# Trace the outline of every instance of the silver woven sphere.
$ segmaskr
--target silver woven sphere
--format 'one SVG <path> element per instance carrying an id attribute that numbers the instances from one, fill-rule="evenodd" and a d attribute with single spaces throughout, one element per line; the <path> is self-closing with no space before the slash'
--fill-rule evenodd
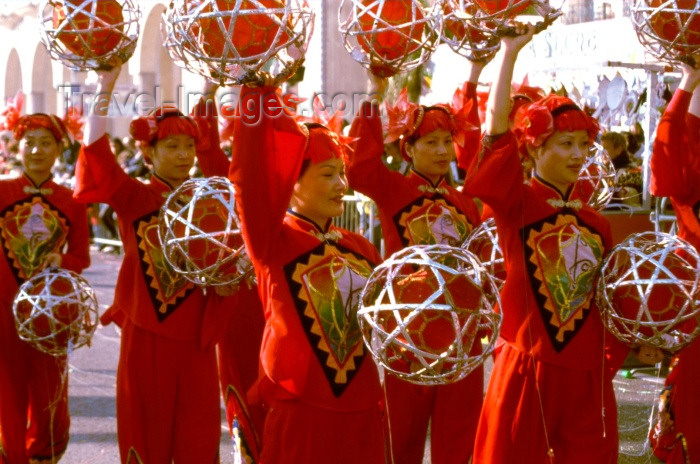
<path id="1" fill-rule="evenodd" d="M 482 364 L 492 351 L 500 329 L 500 315 L 493 311 L 493 302 L 482 289 L 491 285 L 491 294 L 498 295 L 495 285 L 476 257 L 466 250 L 445 245 L 416 246 L 398 251 L 373 270 L 361 294 L 358 317 L 365 344 L 371 352 L 376 362 L 390 373 L 412 383 L 424 385 L 446 384 L 460 380 Z M 481 338 L 488 335 L 490 340 L 481 351 Z"/>
<path id="2" fill-rule="evenodd" d="M 98 302 L 94 292 L 85 279 L 78 274 L 64 269 L 48 268 L 32 277 L 21 285 L 14 300 L 13 310 L 17 332 L 20 338 L 42 352 L 55 356 L 65 356 L 73 350 L 89 344 L 98 324 Z"/>
<path id="3" fill-rule="evenodd" d="M 700 321 L 699 293 L 700 257 L 694 247 L 678 237 L 661 232 L 645 232 L 632 235 L 614 248 L 603 263 L 597 289 L 597 299 L 605 327 L 616 337 L 633 348 L 643 344 L 654 346 L 671 353 L 678 350 L 694 339 L 700 332 L 698 325 Z"/>
<path id="4" fill-rule="evenodd" d="M 616 170 L 609 155 L 600 144 L 594 143 L 584 164 L 581 169 L 578 179 L 573 188 L 572 197 L 578 198 L 585 202 L 594 209 L 601 210 L 608 206 L 614 195 L 615 189 Z"/>
<path id="5" fill-rule="evenodd" d="M 338 12 L 339 30 L 346 49 L 353 59 L 379 77 L 390 77 L 396 74 L 411 71 L 428 60 L 439 43 L 443 25 L 441 7 L 441 1 L 433 1 L 427 8 L 422 0 L 342 0 Z"/>
<path id="6" fill-rule="evenodd" d="M 466 249 L 472 253 L 477 257 L 495 285 L 498 292 L 502 289 L 506 276 L 505 264 L 503 254 L 498 242 L 498 235 L 494 218 L 488 218 L 472 231 L 463 244 L 462 248 Z M 488 294 L 491 289 L 489 284 L 484 290 Z M 490 295 L 493 299 L 496 295 Z"/>
<path id="7" fill-rule="evenodd" d="M 500 48 L 500 39 L 496 34 L 484 31 L 483 28 L 477 28 L 474 24 L 474 15 L 477 9 L 473 2 L 466 0 L 444 0 L 442 8 L 444 25 L 442 31 L 441 42 L 447 45 L 456 53 L 472 61 L 490 61 Z"/>
<path id="8" fill-rule="evenodd" d="M 554 22 L 562 13 L 561 8 L 564 0 L 471 0 L 466 3 L 473 5 L 473 22 L 476 28 L 482 30 L 486 33 L 492 33 L 499 37 L 505 35 L 512 35 L 516 32 L 510 24 L 518 15 L 527 14 L 535 14 L 541 16 L 542 20 L 536 23 L 536 31 L 542 31 Z"/>
<path id="9" fill-rule="evenodd" d="M 125 63 L 134 53 L 139 34 L 141 12 L 138 2 L 133 0 L 42 0 L 39 7 L 40 37 L 51 57 L 71 69 L 81 71 L 108 69 L 112 67 L 113 62 L 116 58 Z"/>
<path id="10" fill-rule="evenodd" d="M 226 285 L 241 281 L 252 272 L 252 266 L 246 254 L 240 228 L 240 222 L 235 209 L 234 188 L 228 179 L 221 177 L 189 179 L 171 193 L 160 211 L 158 233 L 165 258 L 174 270 L 190 281 L 202 286 L 213 285 Z"/>
<path id="11" fill-rule="evenodd" d="M 633 26 L 641 43 L 650 54 L 661 61 L 685 61 L 700 50 L 700 3 L 695 0 L 635 0 L 631 9 Z"/>
<path id="12" fill-rule="evenodd" d="M 278 83 L 288 80 L 303 63 L 313 31 L 314 13 L 305 0 L 173 0 L 163 14 L 162 31 L 165 46 L 176 64 L 221 85 L 262 84 L 266 78 L 271 77 Z"/>

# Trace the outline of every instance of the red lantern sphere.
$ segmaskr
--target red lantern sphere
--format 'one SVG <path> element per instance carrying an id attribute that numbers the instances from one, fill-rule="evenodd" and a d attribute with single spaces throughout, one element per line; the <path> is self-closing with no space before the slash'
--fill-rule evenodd
<path id="1" fill-rule="evenodd" d="M 465 346 L 470 345 L 469 341 L 475 337 L 475 331 L 467 331 L 462 334 L 457 333 L 456 329 L 465 325 L 471 315 L 470 311 L 477 311 L 483 291 L 465 275 L 443 273 L 444 283 L 443 291 L 431 303 L 440 306 L 450 305 L 454 310 L 437 309 L 427 306 L 406 323 L 405 335 L 399 335 L 395 338 L 399 344 L 409 344 L 421 351 L 437 355 L 448 352 L 459 338 Z M 409 306 L 421 305 L 440 289 L 440 285 L 435 274 L 424 269 L 415 272 L 396 282 L 394 286 L 394 295 L 401 304 Z M 410 373 L 421 369 L 422 365 L 416 354 L 409 350 L 404 350 L 392 365 L 393 369 Z M 388 313 L 385 325 L 388 331 L 394 331 L 398 322 Z M 402 321 L 407 321 L 416 309 L 398 309 Z M 455 367 L 452 363 L 444 363 L 441 370 L 447 371 Z M 399 348 L 395 344 L 392 349 Z M 459 322 L 455 323 L 455 317 Z"/>
<path id="2" fill-rule="evenodd" d="M 52 19 L 54 29 L 58 28 L 66 21 L 65 25 L 57 37 L 71 52 L 79 56 L 102 56 L 115 49 L 121 40 L 124 28 L 123 23 L 124 19 L 121 5 L 115 0 L 103 0 L 90 2 L 81 9 L 81 5 L 85 0 L 63 0 L 54 7 Z M 77 10 L 70 20 L 68 18 L 69 12 Z M 93 14 L 98 20 L 91 18 Z M 94 4 L 94 13 L 91 12 Z M 108 24 L 103 24 L 99 20 L 103 21 Z"/>
<path id="3" fill-rule="evenodd" d="M 509 0 L 474 0 L 474 2 L 480 6 L 482 10 L 492 15 L 497 14 L 508 8 L 511 1 Z M 531 5 L 531 1 L 522 1 L 517 7 L 512 9 L 506 17 L 511 18 L 520 14 Z M 519 0 L 513 0 L 512 3 L 514 4 Z"/>
<path id="4" fill-rule="evenodd" d="M 382 3 L 378 3 L 374 0 L 362 0 L 364 6 L 375 4 L 358 18 L 362 30 L 372 33 L 358 36 L 358 42 L 367 53 L 375 53 L 385 60 L 393 60 L 420 50 L 425 24 L 423 11 L 410 0 L 387 0 Z M 390 30 L 375 32 L 370 32 L 376 29 L 386 29 Z M 380 6 L 382 7 L 380 12 L 377 11 Z M 396 25 L 396 29 L 389 29 Z M 413 12 L 415 6 L 415 17 Z"/>
<path id="5" fill-rule="evenodd" d="M 14 299 L 13 306 L 14 319 L 18 337 L 44 353 L 56 356 L 65 356 L 73 349 L 89 344 L 98 322 L 98 304 L 94 292 L 80 275 L 64 269 L 48 268 L 32 277 L 21 285 Z"/>
<path id="6" fill-rule="evenodd" d="M 662 39 L 672 42 L 676 40 L 681 32 L 682 27 L 689 21 L 691 13 L 685 13 L 660 11 L 651 17 L 650 24 L 655 33 Z M 687 26 L 682 42 L 677 48 L 687 48 L 687 46 L 700 46 L 700 11 L 697 11 Z M 691 11 L 698 8 L 696 0 L 676 0 L 676 8 Z M 649 6 L 653 8 L 657 8 L 667 0 L 649 0 Z"/>
<path id="7" fill-rule="evenodd" d="M 222 257 L 228 257 L 228 253 L 223 253 L 221 245 L 216 244 L 215 240 L 231 250 L 242 250 L 244 245 L 242 235 L 238 233 L 232 233 L 227 222 L 229 212 L 226 206 L 217 198 L 199 198 L 193 208 L 192 215 L 189 223 L 174 222 L 172 228 L 172 239 L 187 239 L 185 247 L 187 252 L 188 267 L 200 270 L 210 269 L 222 262 L 216 269 L 217 277 L 223 281 L 233 281 L 240 273 L 238 268 L 239 260 L 230 260 L 222 261 Z M 188 240 L 188 233 L 191 237 Z"/>
<path id="8" fill-rule="evenodd" d="M 266 53 L 272 46 L 280 27 L 278 23 L 265 12 L 253 12 L 246 14 L 248 10 L 260 10 L 258 3 L 248 0 L 241 0 L 237 16 L 225 15 L 219 18 L 213 17 L 200 18 L 198 26 L 203 51 L 208 55 L 214 57 L 223 55 L 227 40 L 225 33 L 231 26 L 231 21 L 236 20 L 229 40 L 242 59 Z M 238 1 L 234 0 L 216 0 L 216 6 L 220 12 L 230 12 L 234 10 Z M 283 0 L 258 0 L 266 9 L 284 9 L 285 5 Z M 214 10 L 210 3 L 202 10 L 203 14 L 210 13 Z M 220 27 L 219 20 L 223 23 L 225 30 Z M 281 12 L 278 17 L 282 17 Z"/>

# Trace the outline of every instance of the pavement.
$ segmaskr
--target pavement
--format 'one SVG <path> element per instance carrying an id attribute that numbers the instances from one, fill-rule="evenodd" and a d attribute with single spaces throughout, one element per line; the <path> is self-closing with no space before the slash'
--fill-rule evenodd
<path id="1" fill-rule="evenodd" d="M 69 446 L 62 460 L 61 464 L 119 464 L 116 430 L 115 391 L 120 336 L 114 325 L 98 328 L 93 338 L 92 346 L 78 349 L 70 357 L 69 401 L 72 420 Z M 614 382 L 618 401 L 620 440 L 620 464 L 655 464 L 661 462 L 653 458 L 646 443 L 650 420 L 664 378 L 654 369 L 621 371 L 616 377 Z M 92 251 L 92 265 L 83 274 L 97 293 L 101 313 L 112 303 L 114 295 L 114 285 L 121 261 L 121 255 Z M 231 464 L 235 463 L 232 444 L 222 411 L 222 435 L 220 451 L 222 464 Z M 427 449 L 423 464 L 430 464 L 429 453 Z M 486 366 L 487 376 L 491 369 L 490 361 Z"/>

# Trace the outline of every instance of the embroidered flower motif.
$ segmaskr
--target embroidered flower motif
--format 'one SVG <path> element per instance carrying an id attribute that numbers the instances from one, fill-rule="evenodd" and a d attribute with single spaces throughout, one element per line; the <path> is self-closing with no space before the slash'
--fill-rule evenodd
<path id="1" fill-rule="evenodd" d="M 544 106 L 537 103 L 532 103 L 519 109 L 515 117 L 514 124 L 514 132 L 518 139 L 536 147 L 540 146 L 554 133 L 554 120 L 549 110 Z"/>

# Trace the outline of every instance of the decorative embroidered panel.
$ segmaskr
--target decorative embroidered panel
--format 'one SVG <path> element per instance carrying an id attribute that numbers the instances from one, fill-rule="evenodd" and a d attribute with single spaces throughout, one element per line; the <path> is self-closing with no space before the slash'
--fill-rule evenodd
<path id="1" fill-rule="evenodd" d="M 284 266 L 284 271 L 303 326 L 309 341 L 323 369 L 331 389 L 336 397 L 342 394 L 359 368 L 365 354 L 361 333 L 356 315 L 360 293 L 372 270 L 372 265 L 360 255 L 338 244 L 323 243 Z"/>

